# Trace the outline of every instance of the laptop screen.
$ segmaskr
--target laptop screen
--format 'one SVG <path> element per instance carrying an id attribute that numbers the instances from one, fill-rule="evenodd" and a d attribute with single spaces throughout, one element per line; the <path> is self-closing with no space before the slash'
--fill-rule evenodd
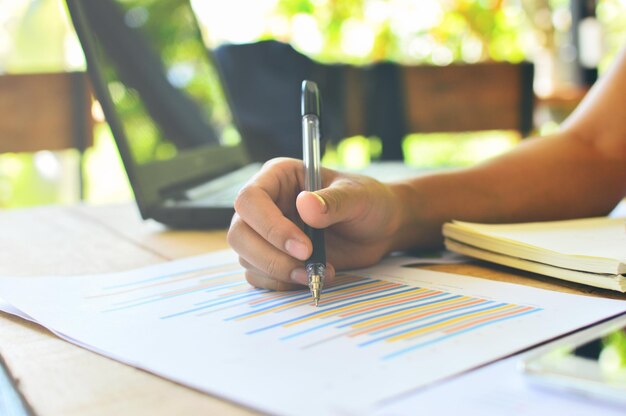
<path id="1" fill-rule="evenodd" d="M 119 0 L 110 2 L 91 1 L 85 8 L 88 17 L 97 15 L 97 19 L 89 19 L 91 29 L 97 44 L 94 52 L 98 55 L 104 80 L 116 112 L 124 130 L 129 151 L 135 163 L 142 164 L 158 160 L 172 159 L 184 151 L 209 144 L 236 145 L 241 139 L 233 125 L 230 111 L 220 84 L 219 77 L 202 40 L 189 0 Z"/>
<path id="2" fill-rule="evenodd" d="M 205 46 L 189 0 L 66 0 L 77 33 L 84 51 L 92 83 L 116 142 L 143 218 L 149 217 L 152 209 L 161 206 L 166 199 L 179 194 L 187 188 L 246 165 L 249 161 L 244 141 L 239 135 L 231 116 L 229 103 L 211 54 Z"/>

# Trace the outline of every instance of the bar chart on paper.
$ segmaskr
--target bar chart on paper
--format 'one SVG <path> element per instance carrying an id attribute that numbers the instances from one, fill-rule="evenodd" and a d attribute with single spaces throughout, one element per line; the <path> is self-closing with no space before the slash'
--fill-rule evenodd
<path id="1" fill-rule="evenodd" d="M 309 291 L 277 292 L 253 288 L 247 282 L 233 252 L 228 251 L 110 275 L 34 278 L 30 279 L 0 278 L 0 295 L 12 306 L 71 342 L 205 392 L 216 394 L 266 412 L 281 414 L 362 414 L 428 384 L 468 370 L 626 309 L 621 302 L 567 295 L 462 276 L 403 267 L 398 260 L 340 275 L 334 285 L 325 288 L 319 308 L 313 306 Z"/>
<path id="2" fill-rule="evenodd" d="M 242 278 L 243 271 L 235 264 L 225 264 L 218 267 L 144 280 L 131 281 L 117 286 L 107 286 L 97 293 L 87 296 L 88 299 L 107 299 L 105 313 L 135 310 L 140 314 L 142 308 L 151 307 L 156 303 L 171 303 L 173 298 L 177 298 L 176 307 L 158 316 L 161 320 L 208 319 L 216 316 L 250 336 L 266 333 L 281 342 L 293 344 L 296 348 L 307 350 L 325 345 L 331 348 L 338 342 L 349 343 L 355 348 L 368 348 L 385 361 L 484 327 L 540 311 L 537 307 L 514 304 L 407 285 L 348 274 L 340 276 L 336 284 L 325 291 L 320 307 L 312 309 L 310 294 L 305 290 L 294 292 L 274 292 L 252 288 Z"/>

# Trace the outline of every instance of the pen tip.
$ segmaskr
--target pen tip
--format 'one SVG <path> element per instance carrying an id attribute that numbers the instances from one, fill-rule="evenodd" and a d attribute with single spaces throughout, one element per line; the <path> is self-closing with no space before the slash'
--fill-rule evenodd
<path id="1" fill-rule="evenodd" d="M 316 307 L 319 306 L 319 302 L 323 285 L 323 270 L 319 266 L 315 271 L 315 273 L 308 273 L 309 285 L 310 292 L 313 299 Z"/>

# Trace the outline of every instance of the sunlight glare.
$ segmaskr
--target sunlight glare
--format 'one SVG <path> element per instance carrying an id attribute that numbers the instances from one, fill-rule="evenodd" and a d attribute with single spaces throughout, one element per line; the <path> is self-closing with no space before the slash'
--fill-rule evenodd
<path id="1" fill-rule="evenodd" d="M 201 24 L 205 27 L 210 42 L 217 44 L 225 42 L 242 43 L 256 41 L 264 32 L 266 19 L 274 8 L 278 0 L 235 0 L 221 1 L 191 0 L 192 6 Z"/>
<path id="2" fill-rule="evenodd" d="M 60 163 L 57 157 L 53 152 L 49 151 L 41 151 L 34 154 L 34 163 L 37 170 L 41 175 L 44 179 L 52 180 L 58 178 L 61 170 Z"/>
<path id="3" fill-rule="evenodd" d="M 293 43 L 295 47 L 306 53 L 313 54 L 317 54 L 322 50 L 323 44 L 323 38 L 319 28 L 317 22 L 313 16 L 308 14 L 300 13 L 293 16 L 292 23 Z"/>
<path id="4" fill-rule="evenodd" d="M 374 28 L 369 25 L 365 22 L 360 21 L 356 19 L 349 19 L 343 24 L 342 28 L 341 47 L 343 52 L 350 56 L 357 57 L 366 57 L 371 51 L 374 45 L 375 39 L 375 33 Z"/>

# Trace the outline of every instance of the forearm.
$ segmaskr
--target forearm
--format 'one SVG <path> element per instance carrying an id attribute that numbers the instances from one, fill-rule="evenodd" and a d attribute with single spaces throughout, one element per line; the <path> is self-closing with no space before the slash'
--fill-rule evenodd
<path id="1" fill-rule="evenodd" d="M 549 220 L 604 215 L 616 205 L 626 192 L 626 160 L 601 148 L 596 141 L 576 137 L 571 133 L 563 133 L 549 138 L 530 139 L 511 152 L 487 162 L 471 168 L 417 178 L 411 181 L 393 185 L 403 202 L 403 224 L 398 233 L 395 248 L 405 248 L 419 246 L 431 246 L 441 244 L 441 227 L 444 222 L 454 219 L 479 222 L 512 222 Z"/>
<path id="2" fill-rule="evenodd" d="M 626 47 L 612 67 L 596 84 L 571 116 L 564 122 L 562 132 L 552 137 L 527 140 L 513 151 L 472 168 L 424 177 L 391 186 L 400 202 L 399 225 L 392 245 L 394 249 L 441 244 L 441 225 L 453 219 L 481 222 L 515 222 L 549 220 L 604 215 L 610 211 L 626 193 L 626 108 L 623 103 L 626 89 Z"/>

